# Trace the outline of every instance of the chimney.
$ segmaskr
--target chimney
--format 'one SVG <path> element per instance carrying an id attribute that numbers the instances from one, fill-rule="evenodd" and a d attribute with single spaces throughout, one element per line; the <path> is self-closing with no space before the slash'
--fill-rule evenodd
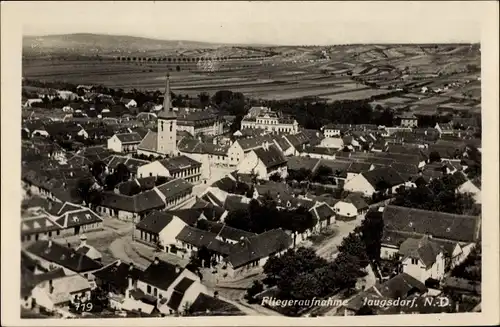
<path id="1" fill-rule="evenodd" d="M 48 242 L 48 246 L 49 248 L 52 247 L 52 239 L 49 239 Z"/>
<path id="2" fill-rule="evenodd" d="M 155 257 L 153 263 L 155 265 L 159 264 L 159 258 L 157 257 Z"/>
<path id="3" fill-rule="evenodd" d="M 176 264 L 175 269 L 176 274 L 179 274 L 181 271 L 181 269 L 179 265 L 177 265 Z"/>

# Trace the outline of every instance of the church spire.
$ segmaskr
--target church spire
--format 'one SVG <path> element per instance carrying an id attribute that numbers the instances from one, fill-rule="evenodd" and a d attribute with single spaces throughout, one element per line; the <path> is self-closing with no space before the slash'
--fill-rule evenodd
<path id="1" fill-rule="evenodd" d="M 173 110 L 172 109 L 171 103 L 170 88 L 170 84 L 169 73 L 167 73 L 166 77 L 166 81 L 164 98 L 163 109 L 160 111 L 158 116 L 159 118 L 170 119 L 176 118 L 176 116 Z"/>

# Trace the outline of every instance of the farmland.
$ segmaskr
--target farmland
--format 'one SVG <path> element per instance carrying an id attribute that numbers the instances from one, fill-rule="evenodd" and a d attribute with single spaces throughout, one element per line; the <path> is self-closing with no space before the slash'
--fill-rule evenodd
<path id="1" fill-rule="evenodd" d="M 24 43 L 23 62 L 23 78 L 47 81 L 62 81 L 78 84 L 97 84 L 127 90 L 158 90 L 164 87 L 165 73 L 170 72 L 173 92 L 195 97 L 202 92 L 212 94 L 222 89 L 240 92 L 249 97 L 266 100 L 281 100 L 305 97 L 320 97 L 328 101 L 345 100 L 359 100 L 391 93 L 390 86 L 416 81 L 425 81 L 440 73 L 453 79 L 455 74 L 473 74 L 469 71 L 480 66 L 477 48 L 467 45 L 422 46 L 416 45 L 362 45 L 321 47 L 281 46 L 255 46 L 221 45 L 183 41 L 164 41 L 139 38 L 87 35 L 69 35 L 26 39 Z M 407 103 L 405 99 L 394 99 L 394 103 Z M 475 96 L 477 91 L 470 87 L 466 90 Z M 357 76 L 354 80 L 350 75 Z"/>

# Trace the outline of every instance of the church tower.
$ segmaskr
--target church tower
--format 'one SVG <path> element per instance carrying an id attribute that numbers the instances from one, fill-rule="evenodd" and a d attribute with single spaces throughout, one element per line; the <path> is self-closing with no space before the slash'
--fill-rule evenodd
<path id="1" fill-rule="evenodd" d="M 164 97 L 163 109 L 158 113 L 157 130 L 157 151 L 162 154 L 167 155 L 171 157 L 177 155 L 176 135 L 177 119 L 176 115 L 171 106 L 170 93 L 170 84 L 169 75 L 167 72 L 166 81 L 166 85 Z"/>

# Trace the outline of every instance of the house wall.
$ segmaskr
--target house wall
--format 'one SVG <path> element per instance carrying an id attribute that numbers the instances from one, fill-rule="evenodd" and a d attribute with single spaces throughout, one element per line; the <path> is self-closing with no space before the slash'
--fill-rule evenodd
<path id="1" fill-rule="evenodd" d="M 139 167 L 137 171 L 137 174 L 139 178 L 154 176 L 159 176 L 170 177 L 171 175 L 170 173 L 165 166 L 164 166 L 158 161 L 154 161 L 152 162 Z"/>
<path id="2" fill-rule="evenodd" d="M 252 151 L 245 155 L 244 159 L 240 161 L 236 168 L 239 173 L 245 174 L 249 174 L 256 173 L 257 177 L 263 179 L 267 178 L 267 170 L 264 164 L 260 160 L 257 156 L 254 151 Z"/>
<path id="3" fill-rule="evenodd" d="M 338 129 L 324 129 L 324 133 L 325 137 L 335 137 L 340 136 L 340 130 Z"/>
<path id="4" fill-rule="evenodd" d="M 180 155 L 185 155 L 185 156 L 197 161 L 201 163 L 202 165 L 200 169 L 201 179 L 209 179 L 210 177 L 210 168 L 211 164 L 209 155 L 207 154 L 195 153 L 184 152 L 180 152 Z"/>
<path id="5" fill-rule="evenodd" d="M 381 259 L 383 259 L 388 260 L 393 258 L 393 257 L 398 255 L 399 251 L 399 247 L 398 247 L 391 245 L 386 244 L 382 244 L 381 247 Z"/>
<path id="6" fill-rule="evenodd" d="M 298 155 L 304 157 L 308 157 L 318 159 L 322 159 L 335 160 L 336 156 L 333 154 L 322 154 L 307 152 L 302 152 Z"/>
<path id="7" fill-rule="evenodd" d="M 344 185 L 344 190 L 352 192 L 362 193 L 365 196 L 371 197 L 375 191 L 374 187 L 366 180 L 362 174 L 359 174 L 359 175 L 346 182 Z"/>
<path id="8" fill-rule="evenodd" d="M 417 127 L 418 124 L 418 120 L 416 119 L 402 119 L 401 122 L 401 126 L 404 127 Z"/>
<path id="9" fill-rule="evenodd" d="M 346 202 L 342 201 L 340 201 L 335 204 L 333 208 L 337 215 L 343 216 L 349 218 L 356 218 L 358 214 L 358 211 L 356 207 L 351 203 Z"/>
<path id="10" fill-rule="evenodd" d="M 196 299 L 200 293 L 209 294 L 210 294 L 209 291 L 206 286 L 198 282 L 194 282 L 186 291 L 182 300 L 179 306 L 179 311 L 184 311 L 184 308 L 193 304 Z"/>
<path id="11" fill-rule="evenodd" d="M 428 278 L 432 278 L 437 280 L 441 280 L 443 278 L 445 270 L 445 261 L 443 253 L 440 253 L 436 258 L 436 262 L 430 267 L 426 268 L 424 264 L 420 260 L 414 261 L 417 259 L 407 258 L 402 261 L 403 268 L 403 272 L 406 273 L 424 283 Z"/>
<path id="12" fill-rule="evenodd" d="M 262 268 L 268 260 L 270 256 L 266 256 L 268 257 L 261 258 L 238 268 L 234 269 L 230 263 L 227 265 L 227 269 L 228 277 L 232 278 L 241 277 L 247 276 L 249 273 L 260 272 L 262 271 Z M 288 249 L 275 253 L 274 255 L 279 257 L 280 256 L 285 253 Z"/>
<path id="13" fill-rule="evenodd" d="M 162 245 L 165 249 L 165 251 L 169 252 L 171 245 L 175 245 L 177 242 L 176 237 L 187 224 L 180 219 L 174 216 L 171 221 L 159 234 L 159 239 Z"/>
<path id="14" fill-rule="evenodd" d="M 243 120 L 241 123 L 241 128 L 244 129 L 250 128 L 251 129 L 263 129 L 270 132 L 277 132 L 294 133 L 298 133 L 298 124 L 282 124 L 278 123 L 276 119 L 259 118 L 257 121 L 247 121 Z"/>
<path id="15" fill-rule="evenodd" d="M 153 233 L 136 228 L 134 230 L 134 241 L 137 241 L 142 243 L 156 248 L 157 240 L 158 242 L 159 238 L 158 234 Z"/>
<path id="16" fill-rule="evenodd" d="M 136 152 L 137 150 L 137 148 L 140 143 L 133 143 L 129 144 L 122 144 L 122 152 L 127 153 Z"/>
<path id="17" fill-rule="evenodd" d="M 200 281 L 199 277 L 193 273 L 186 269 L 184 269 L 178 277 L 169 285 L 167 289 L 161 289 L 153 285 L 151 285 L 139 279 L 137 283 L 137 288 L 141 290 L 146 294 L 154 296 L 158 298 L 165 298 L 170 299 L 172 293 L 175 286 L 185 277 L 187 277 L 195 281 Z"/>
<path id="18" fill-rule="evenodd" d="M 107 147 L 108 149 L 113 151 L 119 153 L 123 152 L 122 145 L 121 141 L 120 141 L 116 135 L 114 135 L 109 139 L 107 141 Z"/>
<path id="19" fill-rule="evenodd" d="M 228 165 L 231 166 L 236 166 L 241 162 L 239 161 L 243 160 L 245 155 L 243 150 L 238 141 L 235 141 L 230 147 L 228 151 Z"/>

